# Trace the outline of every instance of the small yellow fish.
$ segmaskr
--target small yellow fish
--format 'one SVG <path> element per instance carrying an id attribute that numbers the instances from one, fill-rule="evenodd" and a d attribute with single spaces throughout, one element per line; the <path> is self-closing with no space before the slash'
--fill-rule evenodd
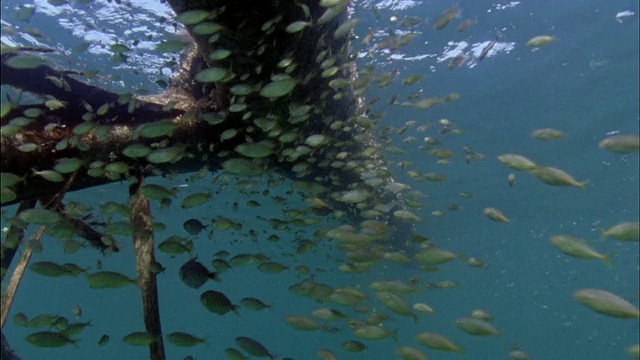
<path id="1" fill-rule="evenodd" d="M 498 156 L 498 160 L 506 166 L 515 170 L 526 171 L 531 170 L 536 168 L 537 166 L 533 161 L 524 156 L 516 154 L 505 154 Z"/>
<path id="2" fill-rule="evenodd" d="M 429 332 L 421 332 L 423 333 L 418 333 L 415 337 L 416 342 L 429 348 L 442 351 L 448 351 L 459 352 L 463 351 L 463 349 L 441 334 Z"/>
<path id="3" fill-rule="evenodd" d="M 586 288 L 574 292 L 573 297 L 579 302 L 596 312 L 612 317 L 626 319 L 636 319 L 640 317 L 640 312 L 637 307 L 616 295 L 600 289 Z"/>
<path id="4" fill-rule="evenodd" d="M 312 331 L 322 329 L 326 329 L 326 326 L 319 324 L 314 320 L 306 316 L 302 315 L 288 315 L 283 318 L 284 322 L 296 329 L 304 331 Z"/>
<path id="5" fill-rule="evenodd" d="M 435 312 L 435 310 L 428 305 L 424 303 L 415 303 L 414 305 L 413 303 L 413 308 L 421 313 L 430 314 Z"/>
<path id="6" fill-rule="evenodd" d="M 478 319 L 482 320 L 487 321 L 493 320 L 494 318 L 487 310 L 481 309 L 474 309 L 471 314 L 472 317 Z"/>
<path id="7" fill-rule="evenodd" d="M 513 360 L 531 360 L 531 359 L 524 351 L 516 349 L 513 349 L 509 354 L 509 358 Z"/>
<path id="8" fill-rule="evenodd" d="M 495 208 L 489 207 L 483 209 L 483 214 L 488 217 L 488 218 L 497 222 L 499 222 L 506 223 L 511 221 L 499 210 Z"/>
<path id="9" fill-rule="evenodd" d="M 585 185 L 590 181 L 588 180 L 579 182 L 569 174 L 562 170 L 553 167 L 539 166 L 529 171 L 532 174 L 537 178 L 545 183 L 555 186 L 574 186 L 583 189 Z"/>
<path id="10" fill-rule="evenodd" d="M 469 57 L 463 54 L 462 54 L 455 57 L 449 62 L 448 67 L 449 70 L 453 70 L 463 65 L 469 58 Z"/>
<path id="11" fill-rule="evenodd" d="M 599 143 L 599 147 L 605 150 L 610 151 L 616 153 L 636 153 L 640 152 L 640 137 L 637 135 L 614 135 L 604 139 Z"/>
<path id="12" fill-rule="evenodd" d="M 601 260 L 611 267 L 612 265 L 609 258 L 612 254 L 603 255 L 592 248 L 583 240 L 570 235 L 556 235 L 551 237 L 550 242 L 564 253 L 575 258 L 588 259 L 597 259 Z"/>
<path id="13" fill-rule="evenodd" d="M 354 335 L 363 339 L 376 340 L 383 339 L 388 337 L 392 337 L 393 339 L 397 339 L 396 332 L 397 334 L 397 330 L 393 331 L 389 331 L 380 326 L 374 325 L 364 325 L 359 327 L 353 331 Z"/>
<path id="14" fill-rule="evenodd" d="M 464 258 L 464 263 L 471 267 L 480 268 L 484 268 L 489 266 L 489 265 L 474 257 L 469 257 L 465 259 Z"/>
<path id="15" fill-rule="evenodd" d="M 527 46 L 532 47 L 539 47 L 545 45 L 553 40 L 554 40 L 554 38 L 550 36 L 546 36 L 542 35 L 544 36 L 537 36 L 532 38 L 527 42 Z"/>
<path id="16" fill-rule="evenodd" d="M 397 314 L 407 316 L 412 316 L 417 322 L 417 316 L 412 310 L 411 305 L 401 296 L 391 292 L 385 291 L 378 291 L 376 294 L 377 298 L 384 304 L 386 308 Z"/>
<path id="17" fill-rule="evenodd" d="M 474 24 L 475 20 L 473 19 L 468 19 L 466 20 L 465 20 L 456 26 L 456 31 L 458 32 L 462 32 L 466 30 L 472 25 Z"/>
<path id="18" fill-rule="evenodd" d="M 640 241 L 640 222 L 622 222 L 617 224 L 606 230 L 602 230 L 602 237 L 612 237 L 618 240 L 625 241 L 632 241 L 636 242 Z"/>
<path id="19" fill-rule="evenodd" d="M 413 347 L 407 346 L 401 346 L 396 348 L 395 352 L 400 358 L 404 360 L 408 360 L 412 359 L 417 360 L 428 359 L 426 355 L 424 354 L 419 350 Z"/>
<path id="20" fill-rule="evenodd" d="M 531 137 L 536 139 L 548 141 L 554 140 L 565 136 L 566 134 L 561 131 L 555 129 L 547 128 L 541 128 L 543 129 L 538 129 L 534 131 L 531 133 Z"/>
<path id="21" fill-rule="evenodd" d="M 462 317 L 455 320 L 455 325 L 462 330 L 472 335 L 484 336 L 497 335 L 502 333 L 487 322 L 483 320 L 472 317 Z"/>
<path id="22" fill-rule="evenodd" d="M 459 11 L 457 6 L 453 5 L 444 10 L 433 25 L 433 29 L 440 30 L 444 28 L 448 25 L 451 20 L 458 16 L 460 12 Z"/>

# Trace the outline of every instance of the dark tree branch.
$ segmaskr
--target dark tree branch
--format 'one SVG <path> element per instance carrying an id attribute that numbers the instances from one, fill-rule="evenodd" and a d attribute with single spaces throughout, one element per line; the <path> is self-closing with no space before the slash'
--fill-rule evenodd
<path id="1" fill-rule="evenodd" d="M 16 69 L 6 65 L 6 61 L 19 53 L 2 54 L 2 62 L 0 68 L 1 74 L 1 85 L 9 85 L 31 93 L 53 97 L 68 104 L 66 108 L 57 113 L 65 118 L 65 125 L 72 127 L 83 122 L 82 115 L 87 112 L 83 105 L 85 103 L 96 109 L 105 104 L 112 104 L 108 116 L 98 122 L 107 123 L 134 123 L 144 119 L 163 117 L 173 117 L 181 114 L 185 111 L 177 109 L 170 111 L 162 111 L 163 104 L 151 103 L 143 103 L 131 113 L 128 104 L 118 104 L 120 94 L 87 84 L 72 77 L 65 71 L 56 70 L 46 65 L 31 69 Z M 56 78 L 62 83 L 68 85 L 59 86 L 53 81 L 49 80 L 50 77 Z"/>

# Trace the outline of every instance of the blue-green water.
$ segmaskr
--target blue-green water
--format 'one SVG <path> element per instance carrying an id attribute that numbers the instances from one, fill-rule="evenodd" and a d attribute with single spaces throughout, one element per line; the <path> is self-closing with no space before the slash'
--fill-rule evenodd
<path id="1" fill-rule="evenodd" d="M 379 125 L 400 128 L 409 119 L 418 123 L 401 136 L 393 135 L 393 144 L 408 152 L 387 157 L 396 179 L 425 194 L 426 207 L 415 212 L 424 219 L 415 229 L 448 250 L 481 259 L 490 266 L 481 269 L 471 268 L 457 260 L 443 265 L 437 273 L 384 262 L 364 274 L 350 275 L 336 269 L 346 260 L 328 239 L 320 240 L 316 248 L 304 255 L 294 254 L 297 239 L 312 239 L 317 228 L 339 224 L 337 220 L 324 219 L 319 225 L 277 232 L 256 216 L 284 218 L 283 210 L 306 208 L 288 181 L 265 196 L 259 194 L 266 186 L 264 180 L 252 188 L 259 193 L 246 198 L 230 184 L 207 204 L 183 212 L 179 205 L 182 195 L 219 189 L 212 173 L 197 182 L 185 182 L 190 174 L 181 174 L 171 181 L 154 177 L 150 182 L 173 186 L 184 185 L 172 207 L 164 209 L 153 203 L 154 221 L 166 224 L 168 229 L 156 236 L 161 240 L 176 232 L 186 236 L 181 224 L 191 217 L 207 221 L 224 215 L 244 225 L 243 231 L 216 231 L 211 241 L 202 233 L 195 241 L 195 254 L 208 267 L 215 252 L 262 253 L 292 267 L 279 275 L 264 275 L 253 266 L 234 268 L 222 274 L 220 283 L 209 282 L 198 290 L 185 287 L 176 274 L 188 255 L 172 258 L 157 252 L 158 260 L 168 269 L 158 277 L 163 332 L 183 331 L 207 338 L 208 345 L 182 349 L 165 342 L 168 358 L 224 359 L 223 349 L 236 346 L 233 338 L 246 335 L 264 343 L 275 356 L 302 359 L 317 358 L 317 349 L 331 349 L 339 359 L 390 359 L 398 345 L 416 346 L 434 359 L 458 359 L 458 355 L 426 349 L 415 342 L 414 334 L 424 331 L 440 332 L 465 348 L 466 359 L 506 359 L 512 346 L 520 346 L 534 359 L 625 359 L 625 348 L 638 342 L 638 321 L 614 319 L 594 313 L 571 298 L 574 291 L 586 287 L 604 288 L 638 305 L 638 242 L 599 241 L 601 230 L 619 222 L 639 220 L 639 195 L 638 154 L 617 155 L 598 149 L 598 142 L 612 132 L 638 134 L 638 1 L 574 1 L 493 3 L 489 2 L 457 2 L 463 13 L 441 32 L 431 28 L 437 16 L 452 3 L 440 1 L 419 2 L 358 3 L 354 16 L 361 18 L 354 45 L 362 54 L 358 65 L 377 64 L 376 71 L 398 70 L 397 80 L 386 88 L 372 87 L 365 96 L 382 98 L 371 110 L 385 113 Z M 27 270 L 3 331 L 12 346 L 25 359 L 148 359 L 148 348 L 129 347 L 119 340 L 128 333 L 144 329 L 139 289 L 132 287 L 114 290 L 91 290 L 83 277 L 50 279 Z M 418 278 L 426 283 L 449 279 L 461 285 L 451 289 L 427 289 L 406 298 L 411 302 L 425 302 L 436 310 L 435 314 L 421 316 L 417 323 L 408 317 L 394 316 L 384 327 L 398 331 L 398 340 L 364 341 L 369 349 L 357 355 L 340 350 L 341 342 L 356 339 L 345 322 L 333 324 L 339 332 L 301 332 L 288 327 L 280 318 L 290 314 L 308 314 L 322 304 L 291 294 L 286 288 L 305 278 L 292 270 L 303 263 L 315 271 L 314 281 L 334 286 L 358 286 L 370 296 L 367 306 L 387 313 L 367 286 L 371 281 Z M 155 42 L 169 35 L 173 26 L 157 24 L 157 14 L 168 14 L 164 6 L 135 2 L 131 8 L 141 16 L 125 16 L 129 8 L 104 2 L 57 7 L 39 1 L 28 25 L 11 18 L 18 1 L 2 1 L 2 22 L 20 31 L 25 25 L 39 28 L 49 39 L 33 39 L 32 44 L 58 45 L 65 52 L 85 39 L 100 39 L 108 45 L 116 38 L 127 41 L 152 32 Z M 113 64 L 108 50 L 60 56 L 61 68 L 95 69 L 122 76 L 120 81 L 96 80 L 96 84 L 124 92 L 137 88 L 159 91 L 153 82 L 159 78 L 158 67 L 165 61 L 143 46 L 126 64 Z M 19 311 L 31 317 L 47 312 L 72 318 L 71 309 L 78 304 L 82 309 L 81 320 L 93 324 L 79 335 L 78 346 L 44 350 L 27 345 L 24 338 L 34 330 L 14 326 L 10 318 Z M 45 251 L 31 261 L 73 262 L 93 270 L 98 258 L 106 269 L 135 275 L 135 260 L 129 239 L 121 238 L 122 252 L 104 257 L 87 248 L 66 256 L 54 239 L 44 238 Z M 579 180 L 590 180 L 584 193 L 577 188 L 551 187 L 524 173 L 517 173 L 513 188 L 506 183 L 510 171 L 495 159 L 503 153 L 521 153 L 541 164 L 562 168 Z M 390 17 L 418 16 L 428 21 L 411 28 L 417 38 L 392 54 L 373 50 L 371 58 L 359 41 L 375 28 L 380 31 L 370 46 L 383 39 L 386 29 L 396 28 Z M 200 304 L 199 294 L 210 288 L 223 292 L 235 303 L 250 295 L 274 306 L 261 312 L 240 308 L 240 315 L 213 315 Z M 566 256 L 548 243 L 551 235 L 570 233 L 590 242 L 600 253 L 614 253 L 612 269 L 597 260 L 581 260 Z M 503 335 L 486 338 L 473 337 L 456 328 L 453 321 L 479 307 L 490 311 Z M 67 195 L 66 199 L 97 206 L 102 200 L 126 201 L 127 184 L 114 184 Z M 399 102 L 418 89 L 428 97 L 459 93 L 461 99 L 423 111 L 387 104 L 395 93 Z M 464 53 L 476 52 L 499 34 L 499 43 L 483 62 L 472 60 L 455 70 L 447 70 L 446 50 L 464 46 Z M 436 137 L 457 154 L 448 165 L 438 165 L 433 157 L 418 148 L 425 136 Z M 414 182 L 393 162 L 412 161 L 411 170 L 442 173 L 448 180 L 442 183 Z M 568 134 L 552 143 L 530 138 L 531 130 L 554 127 Z M 482 209 L 489 206 L 501 209 L 512 221 L 506 224 L 493 222 L 482 216 Z M 437 120 L 447 118 L 465 133 L 439 135 Z M 556 39 L 538 50 L 524 45 L 531 37 L 546 34 Z M 418 85 L 402 86 L 399 80 L 414 73 L 427 75 Z M 465 163 L 463 146 L 483 154 L 485 159 Z M 467 31 L 458 34 L 453 27 L 466 18 L 477 19 Z M 3 33 L 3 40 L 29 45 L 29 37 Z M 95 345 L 102 334 L 110 334 L 111 340 L 104 348 Z M 279 205 L 270 199 L 276 195 L 287 197 L 287 202 Z M 445 211 L 448 202 L 462 206 L 460 211 Z M 474 197 L 467 200 L 459 196 L 459 191 L 473 191 Z M 434 127 L 418 133 L 417 126 L 430 122 Z M 354 317 L 363 318 L 347 308 L 330 304 Z M 244 205 L 251 198 L 261 203 L 256 209 Z M 266 241 L 273 232 L 282 237 L 278 243 Z M 90 19 L 97 25 L 94 31 L 81 24 Z M 247 229 L 257 230 L 258 240 L 252 240 Z M 413 144 L 402 142 L 408 135 L 418 138 Z M 622 11 L 632 11 L 636 15 L 615 17 Z M 237 212 L 230 211 L 233 201 L 241 205 Z M 14 208 L 6 208 L 4 217 L 12 216 Z M 440 209 L 444 216 L 430 215 Z"/>

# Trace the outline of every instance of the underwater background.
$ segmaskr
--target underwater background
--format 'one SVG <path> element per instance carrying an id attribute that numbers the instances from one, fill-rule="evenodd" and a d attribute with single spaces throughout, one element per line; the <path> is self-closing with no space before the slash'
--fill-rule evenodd
<path id="1" fill-rule="evenodd" d="M 157 260 L 167 269 L 157 277 L 163 334 L 180 330 L 206 339 L 206 344 L 183 349 L 164 341 L 168 359 L 225 359 L 224 348 L 237 347 L 233 339 L 244 335 L 262 342 L 276 358 L 314 359 L 319 348 L 331 349 L 339 359 L 395 359 L 395 348 L 406 344 L 420 349 L 432 359 L 459 359 L 459 354 L 430 350 L 416 343 L 414 334 L 426 331 L 439 332 L 463 347 L 465 359 L 507 359 L 512 347 L 522 348 L 532 359 L 625 359 L 627 347 L 638 343 L 638 319 L 622 320 L 597 314 L 571 298 L 574 291 L 588 287 L 605 289 L 639 305 L 639 242 L 601 241 L 601 230 L 623 221 L 639 221 L 639 154 L 616 154 L 599 149 L 598 143 L 609 134 L 639 134 L 638 1 L 457 1 L 460 15 L 439 32 L 432 27 L 441 12 L 454 3 L 443 1 L 357 1 L 353 16 L 360 19 L 353 42 L 359 68 L 375 65 L 375 72 L 397 73 L 396 80 L 386 87 L 371 86 L 364 98 L 381 97 L 370 111 L 382 115 L 376 127 L 400 129 L 408 120 L 417 122 L 402 134 L 388 133 L 394 146 L 404 151 L 387 151 L 386 159 L 397 180 L 424 194 L 427 206 L 413 211 L 424 220 L 415 225 L 415 231 L 454 253 L 479 258 L 489 266 L 475 269 L 456 259 L 431 272 L 383 261 L 361 274 L 351 274 L 337 269 L 347 261 L 331 239 L 313 237 L 317 229 L 343 224 L 329 214 L 316 225 L 275 230 L 265 218 L 287 219 L 286 210 L 307 208 L 288 178 L 280 186 L 268 186 L 266 175 L 246 190 L 216 182 L 217 172 L 189 181 L 193 174 L 148 178 L 146 182 L 178 188 L 178 196 L 168 208 L 152 202 L 153 219 L 167 227 L 155 235 L 158 242 L 172 235 L 191 236 L 182 229 L 184 221 L 194 218 L 205 224 L 223 216 L 243 225 L 241 229 L 213 230 L 212 239 L 207 238 L 208 229 L 193 237 L 195 257 L 209 268 L 216 252 L 263 254 L 290 267 L 280 274 L 264 274 L 253 265 L 231 268 L 197 290 L 184 286 L 177 270 L 192 257 L 185 253 L 172 257 L 156 250 Z M 154 1 L 131 1 L 129 6 L 99 1 L 52 5 L 45 1 L 2 1 L 3 43 L 56 47 L 59 68 L 101 70 L 92 83 L 116 91 L 144 89 L 151 93 L 162 91 L 157 80 L 168 81 L 171 71 L 159 68 L 171 58 L 154 52 L 153 44 L 176 33 L 171 21 L 159 22 L 158 16 L 172 17 L 169 7 Z M 90 289 L 84 276 L 48 278 L 27 270 L 2 332 L 22 359 L 148 359 L 148 347 L 131 347 L 120 340 L 127 334 L 144 329 L 139 289 L 134 286 L 101 290 Z M 358 288 L 370 296 L 367 307 L 393 315 L 384 327 L 397 332 L 397 339 L 361 340 L 368 348 L 360 354 L 342 351 L 340 343 L 357 339 L 344 321 L 329 324 L 339 331 L 301 332 L 282 322 L 283 315 L 310 314 L 320 306 L 331 306 L 355 318 L 366 317 L 338 304 L 323 304 L 291 293 L 287 288 L 309 277 L 293 270 L 301 264 L 310 267 L 314 282 Z M 12 317 L 20 311 L 30 318 L 43 313 L 75 318 L 70 312 L 78 305 L 83 311 L 78 320 L 92 323 L 77 336 L 78 344 L 48 350 L 27 345 L 24 338 L 36 330 L 13 325 Z M 407 281 L 416 276 L 425 284 L 449 279 L 458 287 L 425 290 L 406 296 L 410 303 L 428 303 L 436 312 L 415 319 L 395 315 L 386 310 L 367 286 L 373 281 L 401 279 Z M 99 259 L 103 268 L 135 277 L 135 259 L 130 238 L 116 237 L 123 250 L 106 256 L 88 247 L 66 255 L 56 239 L 42 238 L 44 251 L 31 260 L 76 264 L 93 272 Z M 496 156 L 507 153 L 523 154 L 539 163 L 563 169 L 580 181 L 590 180 L 584 189 L 550 186 L 523 172 L 515 172 L 515 183 L 510 187 L 506 176 L 513 171 L 500 164 Z M 200 304 L 200 293 L 210 289 L 224 292 L 235 304 L 245 297 L 255 297 L 272 306 L 259 312 L 244 308 L 219 317 Z M 585 240 L 603 254 L 612 253 L 612 268 L 597 260 L 576 259 L 563 254 L 549 243 L 550 236 L 569 233 Z M 98 208 L 105 201 L 126 202 L 129 186 L 124 182 L 69 193 L 65 198 Z M 476 338 L 455 327 L 454 320 L 480 308 L 489 311 L 502 335 Z M 458 101 L 422 110 L 389 104 L 393 95 L 399 103 L 418 90 L 428 97 L 459 93 Z M 143 37 L 151 34 L 153 39 L 141 42 L 124 63 L 114 62 L 108 46 L 92 46 L 82 52 L 71 51 L 86 41 L 108 45 Z M 415 32 L 413 41 L 395 51 L 375 49 L 375 44 L 391 30 Z M 444 166 L 420 147 L 426 135 L 437 139 L 457 154 Z M 446 182 L 413 181 L 398 163 L 409 162 L 412 170 L 442 174 Z M 214 191 L 212 200 L 203 205 L 182 210 L 180 200 L 191 193 Z M 529 133 L 542 127 L 561 130 L 567 135 L 552 142 L 532 138 Z M 492 222 L 481 213 L 485 207 L 498 207 L 511 221 L 507 223 Z M 16 20 L 14 14 L 22 4 L 35 4 L 36 10 L 27 22 Z M 551 35 L 555 40 L 539 48 L 528 47 L 525 42 L 537 35 Z M 421 17 L 424 21 L 400 30 L 393 18 Z M 439 134 L 439 119 L 448 119 L 461 134 Z M 317 245 L 305 254 L 295 253 L 300 239 L 312 239 Z M 484 155 L 484 160 L 465 161 L 464 146 Z M 463 52 L 470 59 L 451 71 L 447 64 Z M 425 75 L 419 83 L 405 86 L 400 80 L 412 74 Z M 483 48 L 497 37 L 496 45 L 482 61 L 476 60 Z M 454 26 L 466 19 L 474 19 L 473 25 L 461 33 Z M 3 223 L 15 214 L 16 206 L 3 207 Z M 103 333 L 111 337 L 105 346 L 96 345 Z M 362 39 L 374 30 L 370 45 L 361 45 Z M 472 199 L 461 198 L 459 192 L 472 192 Z M 42 35 L 29 34 L 28 27 L 36 27 Z M 457 204 L 461 210 L 449 211 L 446 204 Z M 434 125 L 423 132 L 417 129 L 423 124 Z M 6 33 L 4 26 L 14 27 L 15 34 Z M 245 206 L 250 199 L 260 206 Z M 12 90 L 2 87 L 3 97 Z M 278 241 L 266 239 L 276 233 Z M 278 195 L 287 201 L 273 201 Z"/>

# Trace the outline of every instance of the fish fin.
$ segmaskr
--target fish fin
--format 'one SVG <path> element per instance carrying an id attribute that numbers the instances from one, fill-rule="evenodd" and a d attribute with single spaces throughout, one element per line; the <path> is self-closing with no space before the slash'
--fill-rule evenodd
<path id="1" fill-rule="evenodd" d="M 137 276 L 136 278 L 130 279 L 129 279 L 131 284 L 135 284 L 134 285 L 142 290 L 144 290 L 142 285 L 141 280 L 140 282 Z"/>
<path id="2" fill-rule="evenodd" d="M 600 240 L 602 242 L 606 241 L 607 236 L 606 233 L 606 229 L 605 229 L 601 227 L 600 229 L 601 233 Z"/>
<path id="3" fill-rule="evenodd" d="M 582 189 L 583 195 L 586 195 L 586 191 L 585 184 L 586 186 L 589 182 L 590 184 L 590 180 L 586 180 L 581 182 L 580 183 L 579 181 L 578 186 Z"/>
<path id="4" fill-rule="evenodd" d="M 616 253 L 612 252 L 605 254 L 601 260 L 610 268 L 612 268 L 614 267 L 611 261 L 610 262 L 610 257 L 615 256 L 616 256 Z"/>

